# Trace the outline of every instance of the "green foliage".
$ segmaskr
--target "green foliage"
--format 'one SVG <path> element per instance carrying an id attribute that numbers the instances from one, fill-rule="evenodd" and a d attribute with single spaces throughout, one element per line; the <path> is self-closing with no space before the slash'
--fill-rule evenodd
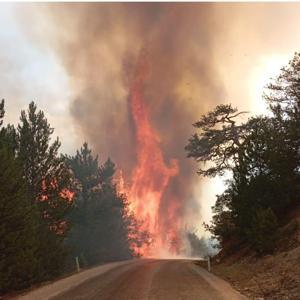
<path id="1" fill-rule="evenodd" d="M 123 195 L 119 195 L 113 181 L 113 177 L 115 173 L 115 164 L 109 159 L 101 166 L 99 166 L 98 157 L 94 158 L 86 142 L 74 157 L 67 156 L 65 159 L 67 163 L 73 171 L 77 185 L 78 192 L 74 207 L 69 216 L 70 220 L 73 225 L 68 243 L 73 249 L 73 255 L 80 257 L 82 263 L 89 265 L 93 265 L 105 261 L 117 260 L 131 258 L 131 252 L 129 247 L 126 211 L 126 203 Z"/>
<path id="2" fill-rule="evenodd" d="M 222 175 L 225 170 L 230 170 L 233 176 L 227 183 L 227 188 L 223 194 L 218 196 L 213 211 L 214 215 L 212 224 L 206 227 L 220 242 L 221 246 L 232 238 L 236 238 L 252 246 L 259 254 L 272 252 L 278 236 L 278 225 L 282 222 L 284 214 L 299 203 L 300 180 L 300 55 L 296 53 L 294 58 L 287 67 L 283 68 L 280 76 L 268 86 L 268 92 L 264 96 L 270 106 L 270 115 L 253 117 L 244 122 L 235 123 L 235 119 L 240 113 L 229 105 L 219 105 L 193 125 L 200 130 L 200 134 L 194 134 L 190 139 L 186 148 L 188 156 L 201 163 L 209 163 L 211 167 L 204 169 L 201 164 L 199 175 L 210 176 Z"/>
<path id="3" fill-rule="evenodd" d="M 72 190 L 72 180 L 70 171 L 64 163 L 62 158 L 58 154 L 60 143 L 57 138 L 51 145 L 50 141 L 53 130 L 44 115 L 43 111 L 38 111 L 35 104 L 31 101 L 27 113 L 23 110 L 21 113 L 20 123 L 17 130 L 17 148 L 16 153 L 23 167 L 23 171 L 27 184 L 32 206 L 38 207 L 39 215 L 39 220 L 37 234 L 39 242 L 39 247 L 37 255 L 38 261 L 38 279 L 41 280 L 55 277 L 62 270 L 65 253 L 64 236 L 67 232 L 68 226 L 66 215 L 70 208 L 72 203 L 63 192 L 67 190 Z"/>
<path id="4" fill-rule="evenodd" d="M 0 137 L 3 143 L 7 145 L 10 148 L 14 155 L 15 155 L 18 147 L 17 142 L 17 133 L 15 127 L 12 125 L 8 124 L 6 127 L 1 129 L 0 133 Z"/>
<path id="5" fill-rule="evenodd" d="M 233 218 L 232 210 L 229 209 L 231 203 L 230 193 L 227 189 L 222 195 L 218 195 L 215 205 L 212 207 L 213 215 L 212 225 L 204 224 L 206 230 L 210 231 L 212 233 L 213 237 L 217 239 L 221 244 L 225 241 L 236 235 L 237 230 Z"/>
<path id="6" fill-rule="evenodd" d="M 248 234 L 248 238 L 256 252 L 259 254 L 271 253 L 274 252 L 276 244 L 278 232 L 278 225 L 277 218 L 271 208 L 263 209 L 261 208 L 256 210 L 255 215 L 253 219 L 250 227 L 247 233 Z"/>
<path id="7" fill-rule="evenodd" d="M 68 227 L 66 216 L 72 204 L 67 192 L 72 190 L 73 185 L 71 173 L 62 159 L 58 154 L 60 144 L 57 138 L 51 145 L 50 140 L 53 132 L 42 111 L 37 111 L 36 105 L 32 102 L 29 106 L 28 112 L 22 111 L 20 121 L 17 130 L 10 124 L 0 130 L 0 165 L 1 169 L 0 176 L 0 215 L 1 219 L 0 232 L 1 237 L 0 244 L 0 272 L 1 292 L 27 287 L 32 283 L 53 278 L 60 274 L 63 270 L 67 252 L 64 242 Z M 4 113 L 4 100 L 0 104 L 0 112 L 1 126 Z"/>
<path id="8" fill-rule="evenodd" d="M 36 239 L 37 213 L 35 207 L 31 206 L 30 199 L 19 161 L 15 158 L 12 150 L 4 138 L 6 129 L 2 128 L 0 139 L 0 164 L 1 168 L 0 177 L 0 266 L 0 293 L 15 289 L 20 289 L 28 287 L 35 280 L 37 265 L 36 253 L 38 246 L 38 240 Z"/>
<path id="9" fill-rule="evenodd" d="M 223 175 L 225 170 L 231 170 L 234 164 L 237 165 L 242 163 L 242 156 L 241 145 L 247 131 L 247 124 L 236 125 L 236 118 L 246 112 L 237 112 L 237 110 L 230 105 L 218 105 L 213 111 L 201 117 L 193 126 L 200 130 L 200 134 L 196 133 L 189 139 L 189 143 L 185 148 L 189 157 L 193 158 L 198 162 L 204 163 L 209 162 L 214 164 L 206 170 L 201 166 L 197 173 L 201 175 L 213 177 L 217 175 Z"/>
<path id="10" fill-rule="evenodd" d="M 66 270 L 65 266 L 68 259 L 73 261 L 75 255 L 86 267 L 103 262 L 131 258 L 133 253 L 130 247 L 131 242 L 138 247 L 149 240 L 147 233 L 138 230 L 139 224 L 128 211 L 128 205 L 125 195 L 120 194 L 117 190 L 114 178 L 116 170 L 115 164 L 109 159 L 99 167 L 98 158 L 93 156 L 86 142 L 74 157 L 59 156 L 60 143 L 58 139 L 52 140 L 53 130 L 42 111 L 38 111 L 34 102 L 30 103 L 27 111 L 22 111 L 19 125 L 16 130 L 12 125 L 2 126 L 4 114 L 4 101 L 0 101 L 0 265 L 0 293 L 25 288 L 34 283 L 53 279 Z"/>

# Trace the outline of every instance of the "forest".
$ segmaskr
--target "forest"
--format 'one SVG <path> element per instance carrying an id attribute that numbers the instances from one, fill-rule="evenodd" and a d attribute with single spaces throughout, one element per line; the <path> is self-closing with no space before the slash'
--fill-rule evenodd
<path id="1" fill-rule="evenodd" d="M 285 231 L 281 228 L 288 223 L 287 216 L 294 210 L 299 208 L 300 176 L 300 53 L 296 53 L 287 66 L 282 68 L 280 75 L 267 85 L 263 97 L 269 106 L 266 115 L 250 116 L 244 121 L 247 112 L 240 111 L 229 104 L 221 104 L 198 120 L 194 125 L 197 131 L 189 140 L 186 149 L 188 157 L 195 159 L 199 164 L 198 175 L 209 177 L 231 175 L 226 184 L 226 189 L 222 194 L 218 195 L 213 210 L 212 224 L 203 224 L 206 228 L 219 243 L 219 248 L 227 255 L 246 245 L 256 252 L 258 256 L 273 253 L 277 246 L 277 242 L 284 237 L 288 238 L 291 233 L 297 231 L 298 223 L 291 223 Z"/>
<path id="2" fill-rule="evenodd" d="M 19 124 L 15 126 L 9 124 L 4 126 L 5 114 L 5 100 L 0 101 L 0 237 L 0 293 L 4 293 L 27 288 L 35 284 L 57 278 L 63 274 L 74 272 L 77 257 L 81 267 L 86 268 L 106 262 L 129 259 L 135 256 L 132 245 L 137 248 L 148 241 L 147 233 L 139 231 L 139 224 L 129 211 L 126 196 L 118 191 L 116 180 L 116 166 L 109 157 L 102 164 L 86 142 L 73 156 L 60 153 L 61 141 L 53 136 L 54 130 L 49 123 L 43 111 L 39 110 L 34 101 L 30 103 L 27 110 L 21 111 Z M 258 256 L 274 252 L 277 242 L 284 233 L 280 229 L 286 221 L 285 216 L 299 205 L 300 179 L 300 54 L 296 53 L 288 65 L 281 70 L 281 74 L 268 85 L 263 96 L 268 105 L 267 115 L 250 116 L 229 104 L 221 104 L 198 120 L 194 125 L 197 132 L 191 136 L 185 149 L 189 158 L 195 159 L 199 166 L 198 175 L 210 177 L 229 175 L 224 192 L 217 196 L 213 211 L 212 223 L 203 225 L 218 242 L 218 248 L 228 252 L 233 251 L 243 245 L 247 245 L 256 252 Z"/>
<path id="3" fill-rule="evenodd" d="M 10 125 L 4 126 L 3 122 L 5 115 L 5 103 L 3 99 L 0 103 L 0 164 L 1 168 L 0 181 L 0 293 L 26 288 L 34 284 L 56 278 L 62 274 L 71 272 L 75 270 L 75 257 L 79 260 L 80 266 L 84 268 L 110 261 L 122 260 L 132 258 L 134 254 L 130 245 L 142 243 L 142 236 L 138 229 L 137 222 L 128 210 L 128 205 L 125 195 L 118 192 L 115 179 L 116 165 L 108 158 L 103 164 L 99 163 L 98 156 L 94 155 L 86 142 L 73 156 L 59 154 L 60 144 L 59 138 L 53 139 L 54 130 L 49 124 L 43 112 L 39 110 L 34 102 L 30 103 L 27 111 L 21 111 L 20 122 L 17 127 Z"/>

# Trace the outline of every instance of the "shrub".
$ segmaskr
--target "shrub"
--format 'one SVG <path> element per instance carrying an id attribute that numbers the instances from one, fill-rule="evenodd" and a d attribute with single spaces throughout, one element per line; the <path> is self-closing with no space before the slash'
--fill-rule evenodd
<path id="1" fill-rule="evenodd" d="M 253 219 L 253 221 L 248 233 L 248 237 L 249 241 L 258 254 L 264 254 L 271 253 L 274 251 L 278 234 L 278 225 L 277 218 L 272 209 L 268 208 L 266 209 L 261 208 L 257 209 Z"/>

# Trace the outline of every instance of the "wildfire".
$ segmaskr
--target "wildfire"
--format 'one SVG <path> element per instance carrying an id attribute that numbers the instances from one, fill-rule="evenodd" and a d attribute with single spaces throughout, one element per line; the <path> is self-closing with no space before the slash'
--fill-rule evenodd
<path id="1" fill-rule="evenodd" d="M 131 184 L 126 192 L 129 203 L 129 209 L 132 211 L 140 225 L 140 230 L 146 231 L 150 234 L 152 242 L 149 244 L 144 244 L 139 247 L 133 246 L 134 250 L 138 255 L 145 256 L 160 256 L 161 251 L 171 251 L 175 248 L 178 248 L 179 239 L 178 232 L 178 225 L 174 219 L 172 228 L 165 228 L 164 221 L 160 216 L 160 211 L 164 192 L 171 178 L 178 174 L 178 165 L 176 160 L 171 160 L 168 166 L 164 161 L 159 134 L 151 127 L 149 116 L 149 112 L 144 102 L 144 87 L 148 74 L 149 69 L 146 52 L 142 52 L 138 62 L 135 75 L 130 90 L 130 107 L 135 127 L 137 164 L 133 171 L 131 179 Z M 169 215 L 164 217 L 167 219 L 173 216 L 176 207 L 171 205 L 168 209 Z"/>
<path id="2" fill-rule="evenodd" d="M 58 189 L 58 184 L 55 178 L 50 183 L 48 187 L 47 188 L 46 182 L 44 179 L 42 182 L 42 193 L 39 197 L 39 201 L 47 201 L 49 197 L 48 198 L 47 192 L 50 190 L 54 190 Z M 66 201 L 70 203 L 72 203 L 75 195 L 75 192 L 70 190 L 66 188 L 62 188 L 60 192 L 59 191 L 59 196 Z"/>
<path id="3" fill-rule="evenodd" d="M 51 218 L 51 214 L 46 210 L 44 210 L 43 215 L 44 219 L 50 221 L 49 227 L 51 231 L 55 232 L 58 235 L 64 235 L 68 227 L 68 223 L 66 220 L 62 219 L 53 221 Z M 47 187 L 47 184 L 45 178 L 42 182 L 42 192 L 40 196 L 38 198 L 39 201 L 44 202 L 49 202 L 49 192 L 54 191 L 58 189 L 59 190 L 58 184 L 56 179 L 53 179 Z M 70 205 L 71 205 L 74 199 L 75 194 L 76 193 L 66 188 L 62 188 L 58 193 L 61 198 L 64 201 Z M 55 201 L 49 204 L 53 208 L 57 207 L 57 203 Z"/>

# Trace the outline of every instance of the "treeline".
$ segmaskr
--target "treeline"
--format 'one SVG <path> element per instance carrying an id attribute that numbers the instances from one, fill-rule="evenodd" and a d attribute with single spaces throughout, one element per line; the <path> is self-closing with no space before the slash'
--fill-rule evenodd
<path id="1" fill-rule="evenodd" d="M 5 112 L 4 99 L 0 103 L 0 294 L 13 290 L 25 288 L 35 283 L 52 279 L 67 271 L 74 270 L 75 266 L 74 258 L 78 256 L 81 266 L 87 267 L 107 261 L 126 259 L 133 257 L 130 243 L 142 244 L 143 238 L 133 217 L 128 214 L 128 206 L 125 195 L 119 194 L 114 181 L 115 169 L 114 164 L 109 158 L 103 165 L 99 165 L 98 156 L 94 157 L 86 142 L 75 156 L 62 155 L 58 153 L 61 144 L 58 139 L 52 139 L 53 129 L 48 122 L 43 112 L 38 110 L 34 102 L 30 103 L 28 110 L 21 112 L 20 122 L 16 128 L 11 125 L 3 126 L 3 120 Z"/>
<path id="2" fill-rule="evenodd" d="M 213 177 L 217 175 L 222 175 L 226 172 L 231 172 L 231 179 L 227 181 L 227 187 L 223 194 L 217 196 L 216 204 L 213 208 L 213 217 L 212 224 L 206 227 L 219 242 L 221 248 L 228 249 L 243 245 L 247 245 L 260 254 L 273 252 L 280 237 L 280 227 L 284 224 L 286 214 L 299 205 L 300 185 L 300 54 L 296 53 L 294 57 L 286 67 L 282 69 L 280 75 L 267 86 L 263 97 L 268 104 L 269 111 L 267 115 L 251 117 L 244 121 L 246 112 L 241 112 L 229 105 L 218 105 L 214 110 L 203 116 L 193 125 L 201 131 L 190 138 L 186 148 L 188 155 L 200 163 L 199 175 Z"/>

